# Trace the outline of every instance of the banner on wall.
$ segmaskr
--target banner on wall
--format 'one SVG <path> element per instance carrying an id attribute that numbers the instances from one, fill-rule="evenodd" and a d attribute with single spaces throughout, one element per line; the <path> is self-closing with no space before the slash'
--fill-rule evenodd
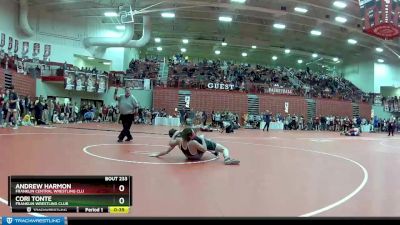
<path id="1" fill-rule="evenodd" d="M 13 38 L 11 37 L 9 37 L 8 50 L 11 51 L 13 46 Z"/>
<path id="2" fill-rule="evenodd" d="M 3 48 L 5 45 L 5 37 L 6 37 L 4 33 L 1 33 L 0 47 Z"/>
<path id="3" fill-rule="evenodd" d="M 29 52 L 29 42 L 25 41 L 23 43 L 22 55 L 24 56 L 28 54 Z"/>
<path id="4" fill-rule="evenodd" d="M 287 102 L 286 101 L 284 107 L 285 105 L 285 113 L 289 113 L 289 103 Z"/>
<path id="5" fill-rule="evenodd" d="M 15 39 L 14 50 L 15 55 L 17 52 L 18 54 L 19 46 L 19 40 Z"/>
<path id="6" fill-rule="evenodd" d="M 76 75 L 74 71 L 65 71 L 64 78 L 64 85 L 66 90 L 75 90 L 75 75 Z"/>
<path id="7" fill-rule="evenodd" d="M 44 47 L 44 57 L 46 58 L 50 56 L 51 54 L 51 45 L 46 44 Z"/>
<path id="8" fill-rule="evenodd" d="M 107 82 L 107 77 L 103 75 L 99 75 L 97 79 L 98 86 L 98 90 L 96 91 L 99 93 L 104 93 L 106 92 Z"/>
<path id="9" fill-rule="evenodd" d="M 191 96 L 185 96 L 185 106 L 186 108 L 190 108 L 190 104 Z"/>
<path id="10" fill-rule="evenodd" d="M 17 62 L 17 73 L 22 74 L 26 73 L 25 72 L 24 67 L 24 65 L 23 61 L 19 60 Z"/>
<path id="11" fill-rule="evenodd" d="M 382 96 L 378 94 L 379 95 L 375 95 L 374 100 L 374 104 L 379 105 L 383 104 L 382 103 Z"/>
<path id="12" fill-rule="evenodd" d="M 394 103 L 393 106 L 394 104 L 393 111 L 395 112 L 399 112 L 399 108 L 398 103 Z"/>
<path id="13" fill-rule="evenodd" d="M 40 43 L 34 43 L 33 56 L 35 56 L 39 55 L 40 51 Z"/>
<path id="14" fill-rule="evenodd" d="M 266 93 L 275 94 L 289 94 L 287 95 L 293 94 L 293 90 L 288 88 L 273 87 L 269 87 L 271 88 L 265 89 Z"/>
<path id="15" fill-rule="evenodd" d="M 124 79 L 124 83 L 125 87 L 129 87 L 136 90 L 143 90 L 144 88 L 144 80 L 142 79 Z"/>
<path id="16" fill-rule="evenodd" d="M 386 103 L 384 105 L 384 111 L 389 111 L 389 105 L 390 104 Z"/>
<path id="17" fill-rule="evenodd" d="M 96 75 L 94 74 L 87 74 L 87 87 L 86 91 L 89 92 L 95 92 L 96 90 Z"/>
<path id="18" fill-rule="evenodd" d="M 144 79 L 144 90 L 150 90 L 151 87 L 150 84 L 151 86 L 150 79 Z"/>
<path id="19" fill-rule="evenodd" d="M 86 90 L 85 86 L 86 82 L 86 74 L 81 72 L 78 72 L 76 76 L 76 90 L 78 91 L 82 91 Z"/>

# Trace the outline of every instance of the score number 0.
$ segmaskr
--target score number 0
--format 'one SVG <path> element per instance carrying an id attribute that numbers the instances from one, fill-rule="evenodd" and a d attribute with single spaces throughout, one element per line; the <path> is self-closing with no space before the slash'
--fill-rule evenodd
<path id="1" fill-rule="evenodd" d="M 124 192 L 125 190 L 125 186 L 124 185 L 120 185 L 118 189 L 119 189 L 120 192 Z M 125 199 L 122 197 L 120 199 L 119 197 L 119 202 L 122 206 L 125 202 Z"/>

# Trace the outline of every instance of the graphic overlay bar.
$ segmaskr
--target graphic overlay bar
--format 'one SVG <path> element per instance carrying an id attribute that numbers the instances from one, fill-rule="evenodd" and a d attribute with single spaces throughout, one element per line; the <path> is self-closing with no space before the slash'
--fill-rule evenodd
<path id="1" fill-rule="evenodd" d="M 33 225 L 40 224 L 45 225 L 49 224 L 54 225 L 63 225 L 67 224 L 67 218 L 63 217 L 15 217 L 2 217 L 2 219 L 1 224 L 8 225 L 21 225 L 19 224 L 28 225 Z"/>
<path id="2" fill-rule="evenodd" d="M 132 176 L 82 176 L 60 177 L 50 176 L 9 176 L 9 204 L 13 212 L 29 212 L 80 213 L 109 213 L 109 207 L 130 207 L 132 203 L 131 189 L 132 185 Z"/>
<path id="3" fill-rule="evenodd" d="M 78 213 L 79 211 L 79 207 L 12 207 L 12 212 L 15 213 Z"/>

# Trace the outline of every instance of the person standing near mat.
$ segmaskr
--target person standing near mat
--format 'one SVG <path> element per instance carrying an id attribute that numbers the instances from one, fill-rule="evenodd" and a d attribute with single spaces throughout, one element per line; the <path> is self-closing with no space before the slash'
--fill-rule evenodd
<path id="1" fill-rule="evenodd" d="M 266 112 L 264 116 L 263 117 L 265 124 L 264 128 L 263 129 L 264 132 L 267 127 L 267 131 L 268 133 L 270 124 L 271 120 L 271 116 L 268 110 L 266 110 Z"/>
<path id="2" fill-rule="evenodd" d="M 388 133 L 389 131 L 388 136 L 392 135 L 393 136 L 394 136 L 395 124 L 395 122 L 394 117 L 391 117 L 388 122 Z"/>
<path id="3" fill-rule="evenodd" d="M 8 124 L 11 114 L 12 114 L 14 122 L 14 128 L 12 129 L 18 129 L 18 114 L 17 103 L 19 98 L 17 94 L 14 89 L 14 87 L 15 86 L 11 85 L 9 95 L 8 104 L 8 111 L 6 116 L 6 120 L 4 126 L 5 127 L 7 127 L 7 122 Z"/>
<path id="4" fill-rule="evenodd" d="M 123 95 L 117 96 L 118 90 L 118 88 L 115 89 L 114 97 L 117 102 L 118 100 L 118 104 L 120 115 L 120 120 L 122 121 L 123 129 L 118 137 L 118 142 L 122 142 L 125 137 L 127 137 L 126 141 L 130 141 L 134 139 L 133 138 L 130 132 L 130 129 L 132 125 L 134 117 L 134 114 L 138 112 L 138 102 L 134 96 L 132 96 L 130 87 L 126 87 L 125 90 L 125 94 Z"/>
<path id="5" fill-rule="evenodd" d="M 3 88 L 1 86 L 0 89 L 0 125 L 2 128 L 3 122 L 3 107 L 5 107 L 5 92 Z"/>

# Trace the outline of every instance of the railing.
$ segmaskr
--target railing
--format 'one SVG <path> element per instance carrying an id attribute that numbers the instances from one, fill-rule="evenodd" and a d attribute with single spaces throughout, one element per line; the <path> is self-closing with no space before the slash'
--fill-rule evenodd
<path id="1" fill-rule="evenodd" d="M 284 68 L 287 73 L 288 73 L 289 81 L 294 85 L 297 87 L 303 87 L 304 85 L 304 83 L 298 78 L 295 75 L 290 69 Z"/>

